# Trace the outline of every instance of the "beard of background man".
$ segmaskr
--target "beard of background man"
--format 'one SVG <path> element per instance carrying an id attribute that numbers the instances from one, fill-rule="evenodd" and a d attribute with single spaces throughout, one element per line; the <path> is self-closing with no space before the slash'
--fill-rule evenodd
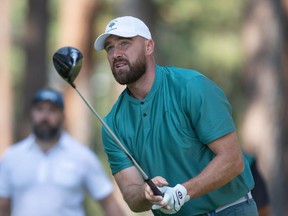
<path id="1" fill-rule="evenodd" d="M 44 141 L 51 141 L 53 140 L 60 134 L 61 126 L 56 125 L 56 126 L 51 125 L 48 121 L 44 120 L 44 121 L 38 123 L 34 123 L 33 126 L 33 131 L 35 135 L 39 140 Z"/>

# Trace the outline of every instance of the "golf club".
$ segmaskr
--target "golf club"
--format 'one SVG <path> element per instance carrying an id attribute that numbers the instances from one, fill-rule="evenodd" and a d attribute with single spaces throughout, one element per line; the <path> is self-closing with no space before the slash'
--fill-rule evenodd
<path id="1" fill-rule="evenodd" d="M 59 49 L 54 53 L 53 58 L 53 63 L 56 70 L 61 77 L 73 87 L 92 112 L 98 119 L 102 124 L 109 134 L 114 140 L 117 144 L 132 162 L 142 176 L 144 180 L 150 187 L 155 195 L 163 196 L 163 194 L 147 175 L 142 169 L 123 145 L 117 137 L 100 116 L 96 111 L 78 90 L 74 82 L 80 71 L 82 65 L 83 57 L 82 53 L 76 48 L 67 46 L 68 47 L 63 47 Z"/>

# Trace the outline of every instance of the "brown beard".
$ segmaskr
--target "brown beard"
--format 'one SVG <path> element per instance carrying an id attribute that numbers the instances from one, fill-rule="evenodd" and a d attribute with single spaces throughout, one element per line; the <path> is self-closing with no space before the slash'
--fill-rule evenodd
<path id="1" fill-rule="evenodd" d="M 113 63 L 113 65 L 112 72 L 115 79 L 119 84 L 124 85 L 130 84 L 136 82 L 146 71 L 146 60 L 143 54 L 142 58 L 140 55 L 135 62 L 136 63 L 131 64 L 128 60 L 121 57 L 117 58 Z M 127 70 L 118 70 L 113 66 L 118 62 L 125 62 L 127 65 L 129 69 Z"/>

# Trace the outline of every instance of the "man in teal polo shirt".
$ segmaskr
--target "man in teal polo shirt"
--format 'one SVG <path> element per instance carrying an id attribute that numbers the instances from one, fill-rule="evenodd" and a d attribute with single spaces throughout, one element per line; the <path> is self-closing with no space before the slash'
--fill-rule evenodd
<path id="1" fill-rule="evenodd" d="M 145 183 L 135 167 L 104 129 L 102 133 L 103 141 L 112 172 L 125 200 L 131 209 L 136 212 L 152 210 L 155 215 L 173 214 L 178 215 L 247 215 L 251 216 L 258 215 L 256 205 L 250 193 L 254 183 L 248 163 L 242 153 L 238 143 L 230 105 L 222 90 L 214 83 L 202 74 L 193 70 L 173 67 L 163 67 L 156 64 L 154 57 L 154 42 L 147 26 L 140 20 L 134 17 L 127 16 L 117 18 L 108 23 L 105 32 L 95 40 L 95 50 L 105 49 L 110 66 L 115 79 L 119 84 L 128 86 L 121 94 L 109 114 L 105 117 L 105 121 L 148 175 L 153 178 L 154 183 L 164 192 L 164 196 L 155 196 L 149 186 Z"/>

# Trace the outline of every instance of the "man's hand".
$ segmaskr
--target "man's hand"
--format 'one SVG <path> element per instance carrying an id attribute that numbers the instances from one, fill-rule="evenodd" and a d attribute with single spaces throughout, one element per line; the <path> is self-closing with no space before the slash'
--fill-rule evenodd
<path id="1" fill-rule="evenodd" d="M 180 184 L 178 184 L 173 188 L 165 186 L 160 188 L 159 188 L 164 194 L 163 202 L 164 204 L 163 206 L 154 204 L 152 207 L 153 211 L 154 210 L 158 209 L 164 213 L 169 214 L 173 214 L 179 211 L 184 204 L 188 201 L 189 201 L 190 197 L 187 193 L 187 191 L 185 187 Z"/>

